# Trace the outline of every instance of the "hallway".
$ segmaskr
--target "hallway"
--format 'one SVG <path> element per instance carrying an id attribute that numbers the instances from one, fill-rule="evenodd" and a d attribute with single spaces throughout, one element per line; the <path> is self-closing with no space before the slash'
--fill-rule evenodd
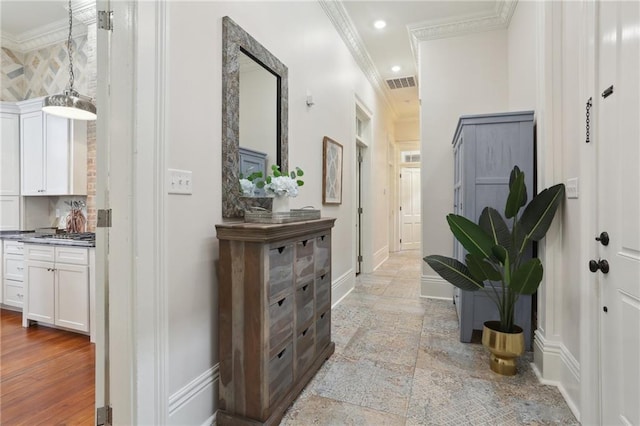
<path id="1" fill-rule="evenodd" d="M 518 375 L 511 377 L 498 376 L 489 369 L 487 351 L 479 344 L 466 344 L 458 342 L 458 327 L 455 309 L 451 302 L 419 298 L 421 259 L 419 250 L 392 253 L 390 258 L 373 274 L 361 274 L 356 281 L 356 288 L 332 312 L 332 338 L 336 344 L 336 352 L 322 367 L 284 417 L 282 425 L 316 424 L 321 425 L 459 425 L 578 424 L 560 393 L 555 387 L 540 385 L 529 365 L 533 354 L 529 353 L 522 357 Z"/>

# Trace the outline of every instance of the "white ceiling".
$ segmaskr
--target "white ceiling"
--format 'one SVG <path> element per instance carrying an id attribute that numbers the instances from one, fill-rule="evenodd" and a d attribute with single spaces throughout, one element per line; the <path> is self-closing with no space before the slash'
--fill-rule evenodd
<path id="1" fill-rule="evenodd" d="M 466 21 L 481 21 L 501 14 L 501 8 L 506 3 L 515 3 L 516 0 L 475 0 L 471 1 L 453 0 L 374 1 L 351 0 L 332 2 L 323 0 L 325 10 L 333 9 L 343 15 L 343 24 L 337 25 L 339 31 L 356 33 L 355 49 L 360 56 L 359 64 L 365 68 L 365 73 L 384 94 L 394 109 L 398 119 L 417 119 L 419 110 L 417 88 L 389 90 L 384 79 L 415 75 L 418 84 L 416 63 L 412 49 L 412 35 L 416 39 L 416 31 L 424 33 L 434 28 L 441 30 L 444 25 Z M 4 39 L 9 39 L 17 42 L 28 39 L 56 28 L 61 29 L 68 18 L 67 0 L 47 0 L 43 1 L 21 0 L 0 0 L 0 30 Z M 379 31 L 373 27 L 373 22 L 380 19 L 385 20 L 388 26 Z M 77 4 L 86 4 L 88 0 L 73 0 L 74 11 Z M 390 71 L 393 65 L 401 66 L 401 70 L 397 74 Z M 452 35 L 441 31 L 439 37 Z M 354 37 L 347 37 L 353 42 Z M 354 51 L 354 45 L 349 47 Z"/>

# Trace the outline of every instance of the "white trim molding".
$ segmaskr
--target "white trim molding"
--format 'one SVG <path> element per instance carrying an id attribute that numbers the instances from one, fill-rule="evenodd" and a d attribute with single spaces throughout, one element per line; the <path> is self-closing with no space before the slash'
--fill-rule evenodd
<path id="1" fill-rule="evenodd" d="M 425 41 L 453 37 L 481 32 L 508 28 L 518 0 L 497 0 L 493 13 L 472 15 L 464 17 L 457 17 L 443 21 L 429 21 L 413 24 L 407 26 L 411 43 L 412 52 L 417 63 L 419 63 L 418 52 L 418 43 Z"/>
<path id="2" fill-rule="evenodd" d="M 534 357 L 535 363 L 530 364 L 541 384 L 556 386 L 559 390 L 578 421 L 580 421 L 580 379 L 581 375 L 580 370 L 580 364 L 573 355 L 562 342 L 552 341 L 546 339 L 542 333 L 537 330 L 534 333 Z"/>
<path id="3" fill-rule="evenodd" d="M 169 424 L 197 424 L 203 420 L 194 418 L 200 416 L 208 416 L 203 424 L 214 424 L 216 412 L 211 414 L 217 398 L 215 397 L 218 386 L 219 376 L 219 364 L 216 364 L 169 397 Z"/>
<path id="4" fill-rule="evenodd" d="M 332 308 L 338 305 L 355 287 L 355 274 L 352 268 L 348 270 L 348 271 L 334 281 L 332 283 Z"/>
<path id="5" fill-rule="evenodd" d="M 390 92 L 383 78 L 381 77 L 360 36 L 343 5 L 340 1 L 318 0 L 320 5 L 333 24 L 336 30 L 343 40 L 360 68 L 372 85 L 375 90 L 379 93 L 391 112 L 394 118 L 398 116 L 397 112 L 394 108 Z"/>
<path id="6" fill-rule="evenodd" d="M 373 264 L 375 265 L 373 269 L 374 271 L 380 267 L 389 257 L 389 249 L 388 245 L 387 245 L 376 251 L 373 255 Z"/>
<path id="7" fill-rule="evenodd" d="M 453 300 L 453 286 L 445 280 L 438 276 L 426 275 L 422 275 L 421 280 L 421 297 L 433 299 L 448 300 Z"/>

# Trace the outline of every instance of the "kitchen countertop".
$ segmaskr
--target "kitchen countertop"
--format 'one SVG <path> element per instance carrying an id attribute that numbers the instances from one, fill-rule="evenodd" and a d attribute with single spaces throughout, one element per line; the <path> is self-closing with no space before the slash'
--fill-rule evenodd
<path id="1" fill-rule="evenodd" d="M 12 240 L 30 244 L 52 245 L 65 246 L 90 247 L 95 247 L 95 241 L 78 240 L 68 239 L 51 239 L 41 238 L 52 234 L 50 233 L 44 233 L 32 231 L 0 231 L 0 240 Z"/>

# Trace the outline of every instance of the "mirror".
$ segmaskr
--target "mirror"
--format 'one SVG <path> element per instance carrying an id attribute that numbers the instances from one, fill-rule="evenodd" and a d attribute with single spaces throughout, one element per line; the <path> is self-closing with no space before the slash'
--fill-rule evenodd
<path id="1" fill-rule="evenodd" d="M 259 197 L 253 198 L 243 197 L 239 185 L 240 169 L 254 171 L 262 167 L 269 171 L 272 164 L 278 164 L 282 170 L 288 170 L 288 145 L 287 141 L 288 101 L 287 67 L 258 42 L 228 17 L 223 17 L 222 104 L 222 218 L 239 218 L 244 216 L 244 211 L 254 206 L 270 209 L 272 199 Z"/>

